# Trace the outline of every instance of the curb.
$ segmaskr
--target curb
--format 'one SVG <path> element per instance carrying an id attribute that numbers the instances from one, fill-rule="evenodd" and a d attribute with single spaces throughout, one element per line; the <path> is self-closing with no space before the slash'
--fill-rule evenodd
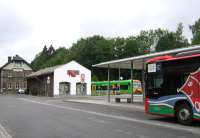
<path id="1" fill-rule="evenodd" d="M 144 111 L 144 106 L 142 105 L 137 105 L 131 104 L 134 106 L 127 105 L 129 106 L 123 105 L 122 105 L 115 103 L 105 103 L 107 102 L 103 103 L 97 103 L 85 101 L 77 100 L 61 100 L 64 102 L 68 102 L 79 103 L 92 104 L 105 106 L 116 107 L 122 107 L 132 109 L 138 109 Z"/>

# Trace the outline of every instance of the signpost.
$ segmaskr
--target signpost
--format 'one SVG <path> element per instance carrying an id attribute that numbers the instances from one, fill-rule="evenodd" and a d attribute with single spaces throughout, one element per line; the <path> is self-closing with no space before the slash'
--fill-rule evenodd
<path id="1" fill-rule="evenodd" d="M 47 88 L 46 95 L 49 96 L 49 91 L 50 79 L 51 79 L 49 75 L 47 78 Z"/>

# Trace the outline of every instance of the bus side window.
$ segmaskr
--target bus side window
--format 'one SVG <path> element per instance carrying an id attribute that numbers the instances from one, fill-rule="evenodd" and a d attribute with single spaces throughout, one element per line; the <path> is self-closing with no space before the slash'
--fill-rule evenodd
<path id="1" fill-rule="evenodd" d="M 123 90 L 128 90 L 128 85 L 120 85 L 120 89 Z"/>

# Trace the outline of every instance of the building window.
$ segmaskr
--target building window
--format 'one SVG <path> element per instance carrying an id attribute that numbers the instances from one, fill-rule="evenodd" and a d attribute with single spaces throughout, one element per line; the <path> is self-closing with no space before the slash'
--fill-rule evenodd
<path id="1" fill-rule="evenodd" d="M 6 89 L 6 84 L 7 86 L 6 82 L 3 82 L 3 89 Z"/>
<path id="2" fill-rule="evenodd" d="M 8 85 L 8 89 L 12 89 L 12 84 L 10 83 L 8 83 L 7 87 Z"/>
<path id="3" fill-rule="evenodd" d="M 16 68 L 21 67 L 22 67 L 22 62 L 14 62 L 14 67 L 18 67 Z"/>
<path id="4" fill-rule="evenodd" d="M 11 71 L 9 72 L 8 73 L 8 77 L 12 77 L 12 71 Z"/>
<path id="5" fill-rule="evenodd" d="M 19 89 L 19 83 L 16 83 L 16 84 L 15 88 L 18 89 Z"/>

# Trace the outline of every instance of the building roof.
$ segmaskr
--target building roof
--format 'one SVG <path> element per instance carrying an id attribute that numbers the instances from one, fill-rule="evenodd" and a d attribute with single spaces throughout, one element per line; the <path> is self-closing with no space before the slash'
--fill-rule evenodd
<path id="1" fill-rule="evenodd" d="M 18 55 L 17 55 L 13 57 L 13 61 L 25 61 L 23 58 Z"/>
<path id="2" fill-rule="evenodd" d="M 25 60 L 23 58 L 16 54 L 17 55 L 13 56 L 12 60 L 9 62 L 8 62 L 1 67 L 0 66 L 0 70 L 4 68 L 6 66 L 14 61 L 23 61 L 25 63 L 31 68 L 30 64 Z"/>
<path id="3" fill-rule="evenodd" d="M 44 75 L 48 75 L 49 74 L 54 73 L 54 71 L 58 68 L 67 64 L 73 63 L 74 62 L 79 65 L 86 69 L 87 70 L 89 70 L 75 61 L 71 61 L 65 64 L 59 65 L 58 65 L 51 67 L 46 68 L 39 70 L 36 72 L 34 72 L 27 76 L 27 78 L 31 78 L 40 76 Z"/>
<path id="4" fill-rule="evenodd" d="M 28 78 L 37 77 L 37 76 L 46 75 L 53 73 L 55 69 L 56 69 L 61 66 L 63 65 L 58 65 L 56 66 L 50 67 L 39 70 L 36 72 L 32 73 L 26 77 Z"/>
<path id="5" fill-rule="evenodd" d="M 200 45 L 197 45 L 193 46 L 182 48 L 175 49 L 166 51 L 153 53 L 149 54 L 143 55 L 132 57 L 126 58 L 115 60 L 108 61 L 106 62 L 102 62 L 98 64 L 92 65 L 93 67 L 104 68 L 108 68 L 109 65 L 109 68 L 113 68 L 130 69 L 131 67 L 131 62 L 133 62 L 133 67 L 134 69 L 138 69 L 142 70 L 144 67 L 145 62 L 151 58 L 164 55 L 177 54 L 179 54 L 183 52 L 184 53 L 185 51 L 185 53 L 197 50 L 200 50 Z"/>

